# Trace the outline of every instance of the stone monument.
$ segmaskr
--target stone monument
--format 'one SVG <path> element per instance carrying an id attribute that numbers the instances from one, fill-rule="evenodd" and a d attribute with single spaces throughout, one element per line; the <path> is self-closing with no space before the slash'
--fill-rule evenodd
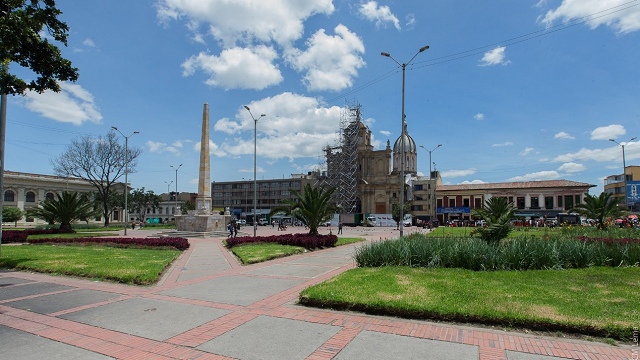
<path id="1" fill-rule="evenodd" d="M 196 199 L 195 210 L 188 211 L 188 215 L 182 215 L 176 216 L 176 226 L 178 231 L 183 232 L 205 233 L 208 232 L 227 231 L 226 226 L 232 219 L 227 211 L 223 216 L 212 210 L 210 171 L 209 136 L 209 105 L 205 102 L 203 112 L 202 127 L 198 192 Z"/>

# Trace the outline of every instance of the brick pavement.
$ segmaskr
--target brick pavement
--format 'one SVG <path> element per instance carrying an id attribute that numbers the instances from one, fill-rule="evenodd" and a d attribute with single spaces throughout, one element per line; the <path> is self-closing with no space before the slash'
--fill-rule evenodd
<path id="1" fill-rule="evenodd" d="M 355 246 L 316 251 L 249 266 L 240 266 L 221 244 L 222 238 L 190 239 L 191 246 L 154 287 L 139 287 L 23 272 L 0 271 L 0 349 L 10 354 L 20 354 L 20 358 L 37 358 L 86 359 L 88 353 L 115 359 L 307 359 L 319 360 L 362 357 L 369 359 L 408 358 L 398 350 L 406 347 L 417 350 L 414 358 L 453 359 L 467 358 L 482 359 L 627 359 L 638 358 L 637 348 L 492 330 L 470 326 L 461 326 L 301 307 L 295 304 L 300 290 L 326 280 L 354 266 L 350 253 Z M 344 228 L 345 236 L 363 236 L 371 240 L 397 237 L 395 229 Z M 26 337 L 48 340 L 42 348 L 28 347 L 11 340 Z M 153 235 L 153 230 L 128 231 L 130 237 Z M 278 231 L 269 227 L 259 227 L 258 235 L 270 235 Z M 33 307 L 27 310 L 19 304 L 28 304 Z M 322 232 L 337 231 L 323 227 Z M 417 229 L 406 228 L 407 234 Z"/>

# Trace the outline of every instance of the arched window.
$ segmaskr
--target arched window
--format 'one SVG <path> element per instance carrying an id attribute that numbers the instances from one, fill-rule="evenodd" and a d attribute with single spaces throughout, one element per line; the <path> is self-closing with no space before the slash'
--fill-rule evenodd
<path id="1" fill-rule="evenodd" d="M 54 200 L 54 194 L 50 192 L 47 192 L 45 196 L 46 200 Z"/>
<path id="2" fill-rule="evenodd" d="M 15 193 L 11 190 L 6 190 L 4 194 L 4 201 L 7 202 L 14 202 L 15 200 Z"/>
<path id="3" fill-rule="evenodd" d="M 30 191 L 26 193 L 25 197 L 25 201 L 28 202 L 35 202 L 35 193 L 31 191 Z"/>

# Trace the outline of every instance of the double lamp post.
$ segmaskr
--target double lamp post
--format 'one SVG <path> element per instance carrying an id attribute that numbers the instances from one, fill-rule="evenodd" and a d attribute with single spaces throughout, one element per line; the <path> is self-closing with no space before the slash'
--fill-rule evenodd
<path id="1" fill-rule="evenodd" d="M 128 204 L 127 199 L 129 191 L 128 178 L 128 166 L 129 160 L 128 143 L 128 139 L 132 136 L 139 133 L 138 131 L 134 131 L 131 135 L 125 136 L 116 126 L 111 126 L 111 128 L 121 134 L 125 139 L 125 189 L 124 196 L 125 194 L 124 216 L 125 220 L 124 225 L 124 235 L 127 235 L 127 225 L 129 220 L 128 217 Z"/>
<path id="2" fill-rule="evenodd" d="M 266 114 L 261 114 L 257 119 L 253 116 L 249 107 L 245 105 L 244 108 L 250 113 L 251 117 L 254 121 L 254 182 L 254 187 L 253 210 L 253 234 L 256 238 L 257 220 L 257 215 L 256 210 L 257 202 L 256 204 L 257 196 L 257 183 L 256 179 L 257 167 L 256 168 L 257 160 L 257 123 L 259 119 L 266 116 Z"/>
<path id="3" fill-rule="evenodd" d="M 407 63 L 400 63 L 387 52 L 382 52 L 381 55 L 390 58 L 402 68 L 402 103 L 401 126 L 401 166 L 400 189 L 400 215 L 399 234 L 401 238 L 403 236 L 404 214 L 404 202 L 405 168 L 405 129 L 404 125 L 405 121 L 405 72 L 406 68 L 418 54 L 430 48 L 427 46 L 423 46 Z"/>

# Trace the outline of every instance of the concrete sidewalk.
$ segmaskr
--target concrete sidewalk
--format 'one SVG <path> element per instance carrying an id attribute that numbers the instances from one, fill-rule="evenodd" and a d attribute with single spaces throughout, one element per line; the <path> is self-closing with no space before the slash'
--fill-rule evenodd
<path id="1" fill-rule="evenodd" d="M 638 359 L 638 349 L 630 346 L 611 346 L 599 343 L 537 336 L 479 328 L 307 308 L 295 305 L 299 292 L 309 286 L 326 280 L 354 266 L 351 256 L 356 245 L 312 252 L 249 266 L 241 266 L 221 244 L 223 238 L 190 239 L 191 245 L 155 287 L 139 287 L 11 271 L 0 271 L 0 359 L 237 359 L 250 360 L 257 359 L 504 359 L 517 360 L 588 359 Z M 344 236 L 364 237 L 374 240 L 397 237 L 399 231 L 389 228 L 345 228 Z M 156 231 L 144 228 L 127 231 L 130 237 L 152 236 Z M 258 235 L 276 234 L 278 229 L 258 227 Z M 303 228 L 289 228 L 286 232 L 303 232 Z M 422 230 L 406 227 L 405 234 Z M 324 234 L 338 229 L 322 228 Z M 253 233 L 249 226 L 241 231 Z"/>

